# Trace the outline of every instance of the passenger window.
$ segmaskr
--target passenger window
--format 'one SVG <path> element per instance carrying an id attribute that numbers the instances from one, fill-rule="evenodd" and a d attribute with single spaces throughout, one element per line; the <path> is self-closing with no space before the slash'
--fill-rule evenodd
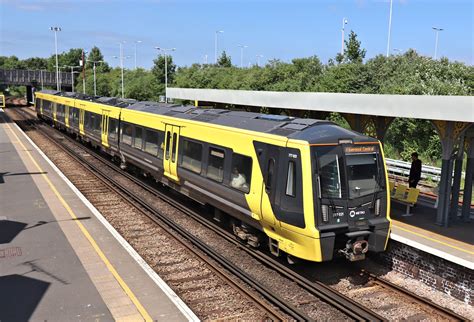
<path id="1" fill-rule="evenodd" d="M 122 143 L 129 145 L 131 145 L 132 141 L 132 135 L 131 137 L 132 131 L 132 127 L 131 125 L 126 123 L 122 123 L 122 127 L 121 132 L 122 137 L 121 139 Z"/>
<path id="2" fill-rule="evenodd" d="M 222 182 L 223 181 L 224 169 L 224 165 L 225 153 L 223 150 L 211 148 L 210 147 L 209 154 L 207 173 L 207 177 L 218 182 Z"/>
<path id="3" fill-rule="evenodd" d="M 109 139 L 114 140 L 116 140 L 117 134 L 117 122 L 118 124 L 117 120 L 110 118 L 109 119 L 109 128 L 108 126 Z"/>
<path id="4" fill-rule="evenodd" d="M 101 131 L 101 120 L 102 116 L 94 113 L 91 114 L 94 116 L 93 129 L 96 134 L 100 133 Z"/>
<path id="5" fill-rule="evenodd" d="M 158 152 L 158 135 L 155 131 L 147 130 L 145 132 L 145 146 L 144 151 L 154 156 L 156 156 Z"/>
<path id="6" fill-rule="evenodd" d="M 175 162 L 176 157 L 176 153 L 177 139 L 178 141 L 177 137 L 177 133 L 173 133 L 173 139 L 172 156 L 172 162 Z"/>
<path id="7" fill-rule="evenodd" d="M 252 159 L 249 157 L 234 153 L 232 156 L 232 164 L 231 169 L 232 167 L 231 179 L 230 183 L 231 187 L 235 188 L 243 192 L 248 193 L 250 189 L 252 169 Z"/>
<path id="8" fill-rule="evenodd" d="M 84 118 L 84 126 L 86 129 L 90 129 L 91 113 L 87 111 L 85 111 Z"/>
<path id="9" fill-rule="evenodd" d="M 289 161 L 288 166 L 287 178 L 286 187 L 286 195 L 293 197 L 295 197 L 296 185 L 296 176 L 295 172 L 296 170 L 296 166 L 294 161 Z"/>
<path id="10" fill-rule="evenodd" d="M 267 192 L 271 191 L 272 187 L 274 171 L 274 167 L 275 161 L 273 158 L 269 160 L 268 164 L 267 173 L 266 190 Z"/>
<path id="11" fill-rule="evenodd" d="M 134 142 L 133 146 L 136 148 L 141 149 L 142 147 L 142 143 L 143 131 L 141 127 L 135 127 L 135 133 Z"/>
<path id="12" fill-rule="evenodd" d="M 202 145 L 198 143 L 186 140 L 183 140 L 183 157 L 181 163 L 182 167 L 197 173 L 201 173 L 202 148 Z"/>
<path id="13" fill-rule="evenodd" d="M 170 148 L 171 137 L 171 133 L 169 130 L 166 135 L 166 153 L 165 157 L 167 161 L 168 160 L 170 156 L 170 152 L 169 154 Z"/>
<path id="14" fill-rule="evenodd" d="M 157 134 L 158 140 L 158 152 L 157 157 L 161 159 L 163 158 L 164 148 L 164 132 L 160 131 L 159 130 Z"/>
<path id="15" fill-rule="evenodd" d="M 89 127 L 91 130 L 92 131 L 96 130 L 95 129 L 95 121 L 96 117 L 94 113 L 89 113 L 89 124 L 88 122 Z"/>

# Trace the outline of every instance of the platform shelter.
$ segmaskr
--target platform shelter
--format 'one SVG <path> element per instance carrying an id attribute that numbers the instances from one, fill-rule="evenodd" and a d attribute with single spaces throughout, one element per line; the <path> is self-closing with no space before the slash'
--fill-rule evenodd
<path id="1" fill-rule="evenodd" d="M 395 118 L 425 119 L 430 121 L 439 135 L 442 147 L 442 170 L 439 191 L 439 201 L 437 209 L 436 224 L 447 227 L 454 220 L 469 221 L 472 198 L 472 190 L 474 170 L 474 97 L 470 96 L 395 95 L 365 94 L 261 91 L 173 88 L 172 88 L 167 88 L 167 97 L 177 99 L 194 101 L 198 105 L 210 105 L 218 107 L 243 107 L 258 112 L 262 107 L 271 109 L 270 113 L 279 114 L 283 112 L 289 115 L 301 117 L 306 116 L 313 118 L 325 118 L 329 112 L 338 112 L 345 118 L 354 131 L 369 133 L 383 141 L 388 129 Z M 462 168 L 463 162 L 467 162 L 464 183 L 464 194 L 461 213 L 458 204 L 462 179 Z M 467 161 L 464 160 L 464 152 L 467 152 Z"/>

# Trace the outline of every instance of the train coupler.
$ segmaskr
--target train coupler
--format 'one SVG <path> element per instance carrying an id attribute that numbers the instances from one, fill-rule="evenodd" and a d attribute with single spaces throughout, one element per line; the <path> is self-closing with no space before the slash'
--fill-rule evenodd
<path id="1" fill-rule="evenodd" d="M 368 245 L 369 247 L 368 241 L 364 240 L 358 240 L 354 242 L 350 241 L 349 240 L 346 244 L 346 248 L 339 250 L 339 254 L 340 253 L 346 257 L 349 261 L 357 261 L 365 259 L 366 254 L 368 250 Z"/>

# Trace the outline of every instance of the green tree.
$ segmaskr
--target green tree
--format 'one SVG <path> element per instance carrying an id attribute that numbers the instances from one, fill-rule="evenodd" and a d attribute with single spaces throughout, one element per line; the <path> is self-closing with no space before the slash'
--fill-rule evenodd
<path id="1" fill-rule="evenodd" d="M 104 57 L 100 50 L 97 46 L 94 46 L 91 50 L 87 56 L 86 61 L 86 68 L 91 69 L 92 71 L 93 65 L 93 61 L 97 62 L 101 61 L 101 63 L 97 63 L 96 66 L 96 72 L 105 73 L 109 72 L 111 70 L 109 65 L 105 62 Z"/>
<path id="2" fill-rule="evenodd" d="M 153 61 L 152 73 L 160 84 L 165 84 L 165 55 L 160 55 L 155 59 Z M 166 65 L 167 72 L 168 84 L 172 84 L 174 82 L 176 71 L 176 66 L 173 62 L 172 56 L 166 55 Z M 164 89 L 164 85 L 163 88 Z"/>
<path id="3" fill-rule="evenodd" d="M 34 70 L 43 70 L 47 69 L 48 65 L 48 59 L 44 58 L 37 57 L 34 57 L 26 59 L 22 62 L 25 69 Z"/>
<path id="4" fill-rule="evenodd" d="M 18 57 L 14 56 L 6 57 L 8 56 L 0 56 L 0 68 L 7 69 L 24 69 L 25 67 L 24 62 L 18 59 Z"/>
<path id="5" fill-rule="evenodd" d="M 159 101 L 159 93 L 162 93 L 164 88 L 163 84 L 160 84 L 157 79 L 152 72 L 139 68 L 135 69 L 137 70 L 127 71 L 125 79 L 125 95 L 127 98 L 131 98 L 143 101 Z"/>
<path id="6" fill-rule="evenodd" d="M 361 42 L 357 39 L 357 35 L 352 29 L 349 35 L 349 39 L 344 41 L 345 43 L 344 53 L 342 57 L 339 53 L 336 57 L 336 61 L 339 63 L 343 62 L 356 63 L 362 63 L 364 58 L 366 54 L 366 50 L 361 48 Z"/>
<path id="7" fill-rule="evenodd" d="M 228 56 L 224 50 L 219 58 L 217 62 L 217 66 L 222 67 L 232 67 L 231 57 L 229 55 Z"/>

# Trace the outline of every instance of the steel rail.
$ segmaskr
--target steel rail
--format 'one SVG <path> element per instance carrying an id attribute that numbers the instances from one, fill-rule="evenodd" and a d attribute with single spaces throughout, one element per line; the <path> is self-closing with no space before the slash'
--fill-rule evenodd
<path id="1" fill-rule="evenodd" d="M 437 304 L 408 290 L 393 283 L 383 278 L 379 277 L 374 274 L 362 269 L 361 273 L 369 278 L 382 287 L 390 289 L 407 297 L 423 305 L 428 306 L 434 309 L 439 313 L 445 318 L 450 320 L 463 321 L 465 320 L 465 318 L 452 311 Z"/>
<path id="2" fill-rule="evenodd" d="M 48 133 L 43 129 L 37 128 L 49 139 L 70 156 L 86 168 L 96 177 L 112 190 L 158 225 L 169 234 L 173 236 L 175 231 L 183 238 L 176 238 L 179 242 L 194 254 L 209 265 L 211 269 L 219 275 L 238 291 L 251 299 L 259 306 L 269 314 L 269 318 L 273 320 L 283 320 L 287 317 L 283 315 L 256 296 L 255 294 L 236 282 L 227 274 L 218 268 L 220 264 L 223 267 L 255 290 L 269 302 L 290 317 L 298 321 L 311 321 L 312 319 L 307 316 L 298 309 L 288 304 L 266 287 L 255 281 L 250 276 L 196 237 L 174 222 L 152 206 L 148 204 L 132 191 L 122 186 L 118 181 L 111 178 L 105 172 L 105 171 L 94 165 L 72 149 L 64 144 L 58 142 L 59 140 Z M 79 144 L 67 136 L 62 136 L 84 150 L 88 149 Z M 94 154 L 88 154 L 103 162 L 104 158 Z M 119 175 L 124 175 L 124 171 L 119 171 Z M 197 247 L 201 252 L 196 252 Z M 106 165 L 110 167 L 110 164 L 102 163 Z M 209 261 L 210 258 L 216 262 Z"/>

